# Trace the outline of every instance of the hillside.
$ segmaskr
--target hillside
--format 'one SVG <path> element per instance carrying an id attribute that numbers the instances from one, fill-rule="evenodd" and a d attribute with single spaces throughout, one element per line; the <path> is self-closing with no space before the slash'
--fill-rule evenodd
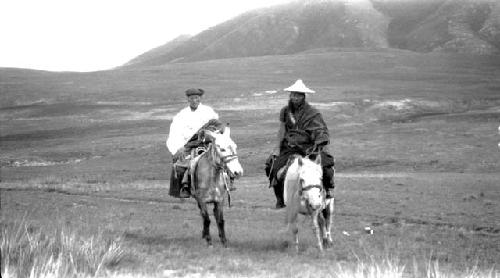
<path id="1" fill-rule="evenodd" d="M 408 51 L 357 51 L 345 49 L 331 52 L 225 59 L 185 63 L 171 63 L 163 66 L 87 73 L 60 73 L 0 68 L 0 127 L 2 180 L 41 178 L 53 175 L 79 179 L 129 180 L 142 179 L 169 179 L 167 168 L 171 160 L 164 144 L 171 118 L 186 104 L 184 90 L 190 87 L 204 88 L 207 92 L 202 102 L 214 107 L 224 121 L 230 124 L 247 177 L 263 175 L 263 163 L 274 145 L 280 108 L 286 103 L 288 95 L 281 90 L 300 77 L 309 86 L 318 92 L 308 100 L 321 110 L 333 136 L 332 147 L 339 172 L 354 171 L 464 172 L 499 173 L 497 129 L 500 116 L 500 60 L 493 56 L 447 53 L 422 54 Z"/>
<path id="2" fill-rule="evenodd" d="M 422 1 L 412 0 L 401 1 L 393 0 L 373 0 L 353 1 L 331 0 L 300 0 L 277 6 L 250 11 L 202 32 L 188 39 L 167 44 L 141 55 L 125 65 L 129 67 L 162 65 L 168 63 L 255 56 L 293 54 L 320 48 L 344 48 L 379 49 L 396 48 L 419 52 L 453 52 L 475 54 L 500 54 L 500 2 L 493 0 L 426 0 Z"/>
<path id="3" fill-rule="evenodd" d="M 130 65 L 143 63 L 169 53 L 171 51 L 177 47 L 181 45 L 188 40 L 191 36 L 187 35 L 181 35 L 163 45 L 155 48 L 149 51 L 138 56 L 132 60 L 127 63 L 126 65 Z"/>

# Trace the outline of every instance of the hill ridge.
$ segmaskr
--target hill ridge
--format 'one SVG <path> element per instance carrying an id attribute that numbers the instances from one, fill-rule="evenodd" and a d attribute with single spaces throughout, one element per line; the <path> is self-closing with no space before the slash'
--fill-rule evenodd
<path id="1" fill-rule="evenodd" d="M 347 1 L 339 0 L 297 0 L 290 3 L 249 11 L 201 32 L 194 36 L 181 41 L 175 40 L 145 53 L 125 64 L 126 67 L 155 66 L 176 62 L 187 62 L 216 59 L 272 55 L 293 54 L 320 48 L 394 48 L 419 52 L 435 52 L 439 51 L 476 54 L 500 54 L 500 4 L 493 0 L 476 1 L 472 0 L 410 0 L 406 1 L 380 0 Z"/>

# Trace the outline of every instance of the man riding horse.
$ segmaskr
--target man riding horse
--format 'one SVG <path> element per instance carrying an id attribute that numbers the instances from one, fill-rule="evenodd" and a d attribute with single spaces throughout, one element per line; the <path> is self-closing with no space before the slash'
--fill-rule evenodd
<path id="1" fill-rule="evenodd" d="M 186 198 L 190 197 L 189 166 L 189 161 L 197 155 L 197 150 L 204 147 L 206 143 L 200 135 L 200 130 L 208 129 L 213 131 L 222 129 L 222 125 L 218 119 L 218 114 L 210 107 L 201 103 L 201 99 L 204 93 L 203 89 L 192 88 L 185 91 L 189 106 L 183 109 L 175 115 L 172 121 L 166 145 L 172 156 L 173 162 L 169 194 L 175 197 Z"/>
<path id="2" fill-rule="evenodd" d="M 328 153 L 327 146 L 330 142 L 328 128 L 322 117 L 320 112 L 305 101 L 306 94 L 314 94 L 314 91 L 306 87 L 302 80 L 299 79 L 291 86 L 283 90 L 291 93 L 288 104 L 280 110 L 280 128 L 278 134 L 278 143 L 266 163 L 266 173 L 270 179 L 270 183 L 273 188 L 277 199 L 276 208 L 281 208 L 285 207 L 283 196 L 283 184 L 288 161 L 291 156 L 296 154 L 303 155 L 307 155 L 311 153 L 320 153 L 323 172 L 322 180 L 324 189 L 326 190 L 326 198 L 332 198 L 334 186 L 334 157 Z"/>

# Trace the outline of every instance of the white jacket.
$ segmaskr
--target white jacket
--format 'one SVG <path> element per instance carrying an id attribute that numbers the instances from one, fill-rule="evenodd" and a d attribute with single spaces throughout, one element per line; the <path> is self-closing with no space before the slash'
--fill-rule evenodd
<path id="1" fill-rule="evenodd" d="M 166 145 L 171 154 L 175 154 L 179 149 L 185 145 L 188 141 L 201 127 L 212 119 L 218 119 L 219 117 L 217 113 L 210 107 L 200 103 L 196 110 L 193 112 L 189 106 L 183 109 L 178 113 L 174 117 L 171 124 L 169 133 Z"/>

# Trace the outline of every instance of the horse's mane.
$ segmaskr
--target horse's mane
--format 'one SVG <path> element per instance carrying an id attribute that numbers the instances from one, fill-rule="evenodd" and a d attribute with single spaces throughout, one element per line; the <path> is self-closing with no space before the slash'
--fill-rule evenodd
<path id="1" fill-rule="evenodd" d="M 192 170 L 194 174 L 192 177 L 195 187 L 198 187 L 198 178 L 199 180 L 198 173 L 198 169 L 199 163 L 202 159 L 206 159 L 208 163 L 211 163 L 213 167 L 214 165 L 214 161 L 210 161 L 215 159 L 215 147 L 213 142 L 207 142 L 205 146 L 205 150 L 201 153 L 199 155 L 197 158 L 197 162 L 193 165 L 195 167 Z"/>

